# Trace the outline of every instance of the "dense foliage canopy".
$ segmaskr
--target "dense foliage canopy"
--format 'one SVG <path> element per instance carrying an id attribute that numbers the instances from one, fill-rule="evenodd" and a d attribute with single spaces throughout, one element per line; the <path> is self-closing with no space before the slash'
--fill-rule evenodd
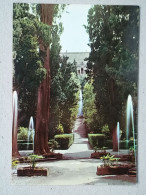
<path id="1" fill-rule="evenodd" d="M 77 114 L 77 110 L 79 83 L 77 77 L 75 63 L 68 63 L 66 56 L 61 59 L 60 54 L 61 47 L 60 42 L 60 37 L 63 30 L 63 26 L 59 21 L 61 14 L 65 7 L 64 5 L 54 5 L 53 19 L 52 25 L 50 26 L 42 22 L 41 21 L 40 4 L 32 4 L 18 3 L 14 4 L 13 15 L 13 43 L 14 63 L 14 71 L 13 80 L 14 82 L 13 89 L 18 92 L 19 104 L 19 125 L 27 127 L 30 116 L 36 117 L 38 88 L 46 76 L 46 70 L 44 66 L 44 57 L 45 53 L 40 48 L 40 44 L 47 48 L 49 45 L 50 51 L 50 108 L 49 133 L 52 138 L 57 132 L 58 127 L 62 126 L 64 132 L 69 133 L 73 124 L 73 120 L 74 120 Z"/>
<path id="2" fill-rule="evenodd" d="M 28 4 L 14 4 L 13 25 L 13 51 L 16 55 L 14 62 L 14 83 L 13 88 L 18 92 L 19 100 L 20 115 L 19 119 L 23 126 L 27 124 L 31 115 L 35 116 L 36 108 L 37 90 L 41 82 L 45 77 L 46 71 L 43 65 L 42 53 L 39 52 L 39 41 L 43 41 L 48 44 L 49 44 L 51 40 L 50 33 L 50 27 L 40 22 L 37 17 L 30 12 L 30 8 Z M 21 115 L 24 116 L 21 121 Z"/>
<path id="3" fill-rule="evenodd" d="M 95 5 L 89 10 L 88 15 L 88 25 L 85 27 L 90 39 L 89 44 L 91 51 L 90 55 L 88 59 L 88 76 L 93 78 L 94 91 L 96 94 L 95 101 L 98 118 L 99 118 L 97 126 L 101 127 L 106 124 L 108 124 L 111 131 L 116 127 L 117 121 L 120 121 L 122 128 L 125 128 L 125 124 L 123 118 L 125 114 L 125 110 L 124 110 L 128 94 L 132 95 L 134 102 L 135 108 L 137 108 L 137 102 L 138 70 L 138 50 L 139 28 L 139 7 L 133 6 L 105 6 Z M 137 111 L 136 109 L 135 115 Z"/>

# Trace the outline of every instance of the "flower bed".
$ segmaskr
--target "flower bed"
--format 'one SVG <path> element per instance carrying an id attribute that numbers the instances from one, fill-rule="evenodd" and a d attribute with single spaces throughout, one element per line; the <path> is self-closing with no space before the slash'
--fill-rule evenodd
<path id="1" fill-rule="evenodd" d="M 63 158 L 63 155 L 60 153 L 51 153 L 51 152 L 48 154 L 43 155 L 44 158 L 37 159 L 34 161 L 39 162 L 43 162 L 51 160 L 59 160 Z M 28 156 L 24 157 L 21 157 L 17 159 L 20 163 L 30 163 L 31 161 L 28 157 Z"/>
<path id="2" fill-rule="evenodd" d="M 44 168 L 40 168 L 36 167 L 35 168 L 29 167 L 24 167 L 22 168 L 18 168 L 17 171 L 17 175 L 20 176 L 47 176 L 48 174 L 48 169 Z"/>
<path id="3" fill-rule="evenodd" d="M 100 157 L 101 157 L 108 154 L 107 152 L 95 152 L 91 154 L 91 158 L 100 159 Z"/>
<path id="4" fill-rule="evenodd" d="M 95 174 L 100 175 L 115 175 L 124 174 L 128 174 L 130 169 L 134 167 L 134 165 L 124 164 L 119 164 L 118 162 L 120 158 L 117 158 L 113 155 L 108 154 L 105 156 L 99 158 L 102 159 L 104 164 L 98 167 L 97 168 L 97 173 Z"/>
<path id="5" fill-rule="evenodd" d="M 97 173 L 95 174 L 100 175 L 115 175 L 124 174 L 128 174 L 129 169 L 133 166 L 129 165 L 126 165 L 118 164 L 120 165 L 112 166 L 103 166 L 97 167 Z"/>

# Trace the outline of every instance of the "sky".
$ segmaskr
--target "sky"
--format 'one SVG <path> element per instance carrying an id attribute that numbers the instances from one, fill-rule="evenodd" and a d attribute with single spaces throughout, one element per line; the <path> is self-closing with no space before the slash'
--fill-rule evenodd
<path id="1" fill-rule="evenodd" d="M 61 44 L 62 48 L 61 52 L 81 52 L 90 51 L 90 47 L 87 45 L 89 41 L 89 38 L 83 25 L 85 24 L 86 26 L 87 22 L 87 18 L 88 10 L 90 9 L 91 5 L 79 5 L 81 4 L 75 5 L 68 5 L 63 13 L 61 18 L 61 22 L 63 23 L 64 30 L 61 36 Z"/>

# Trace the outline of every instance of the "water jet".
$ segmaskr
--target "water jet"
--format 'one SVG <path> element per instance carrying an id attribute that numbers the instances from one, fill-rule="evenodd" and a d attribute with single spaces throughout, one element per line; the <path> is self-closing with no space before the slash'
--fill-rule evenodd
<path id="1" fill-rule="evenodd" d="M 30 118 L 28 130 L 28 137 L 27 144 L 28 142 L 27 147 L 27 151 L 29 146 L 30 140 L 31 134 L 32 136 L 33 151 L 34 154 L 34 136 L 35 134 L 34 123 L 32 115 Z"/>
<path id="2" fill-rule="evenodd" d="M 130 124 L 132 128 L 133 138 L 134 151 L 135 161 L 135 166 L 136 164 L 136 147 L 135 134 L 134 123 L 133 108 L 133 104 L 131 95 L 128 95 L 127 103 L 126 114 L 126 131 L 127 147 L 128 150 L 128 144 L 130 129 Z"/>
<path id="3" fill-rule="evenodd" d="M 20 155 L 18 151 L 17 140 L 17 136 L 18 120 L 18 96 L 16 91 L 14 91 L 13 94 L 12 110 L 13 114 L 13 118 L 12 131 L 12 155 L 13 157 L 17 157 L 20 156 Z"/>

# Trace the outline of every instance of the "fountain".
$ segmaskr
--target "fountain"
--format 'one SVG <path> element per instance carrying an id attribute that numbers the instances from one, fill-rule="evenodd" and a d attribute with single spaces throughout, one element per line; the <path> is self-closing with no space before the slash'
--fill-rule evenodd
<path id="1" fill-rule="evenodd" d="M 17 129 L 18 123 L 17 125 L 18 121 L 18 96 L 16 91 L 14 91 L 13 94 L 13 102 L 12 106 L 13 116 L 12 133 L 12 156 L 14 157 L 18 157 L 19 155 L 17 143 Z"/>
<path id="2" fill-rule="evenodd" d="M 113 135 L 114 140 L 116 144 L 116 148 L 118 152 L 118 155 L 115 155 L 114 158 L 108 154 L 107 156 L 104 156 L 100 159 L 103 159 L 104 165 L 97 166 L 97 175 L 111 175 L 126 174 L 134 176 L 136 176 L 136 149 L 135 134 L 134 123 L 133 108 L 133 104 L 131 95 L 129 95 L 127 101 L 126 123 L 127 121 L 126 126 L 127 149 L 128 147 L 128 141 L 129 137 L 130 127 L 132 127 L 133 138 L 134 150 L 134 157 L 133 159 L 133 154 L 131 155 L 119 155 L 119 151 L 120 135 L 120 125 L 118 121 L 116 130 L 114 130 Z M 115 161 L 117 157 L 119 160 L 120 161 L 129 161 L 133 162 L 134 158 L 135 160 L 135 165 L 131 163 L 119 163 L 114 165 L 110 165 L 110 160 L 112 163 L 114 159 Z"/>
<path id="3" fill-rule="evenodd" d="M 118 121 L 117 124 L 117 136 L 118 148 L 118 154 L 119 156 L 119 151 L 120 139 L 120 125 Z"/>
<path id="4" fill-rule="evenodd" d="M 34 152 L 34 134 L 35 136 L 34 123 L 32 115 L 30 118 L 28 130 L 28 137 L 27 144 L 28 142 L 27 147 L 27 151 L 29 146 L 30 141 L 30 137 L 32 133 L 32 137 L 33 149 L 33 154 Z"/>
<path id="5" fill-rule="evenodd" d="M 135 164 L 136 166 L 136 150 L 135 135 L 134 123 L 133 110 L 133 104 L 131 95 L 128 95 L 127 103 L 126 118 L 126 131 L 127 147 L 128 150 L 128 147 L 129 134 L 130 130 L 130 125 L 132 126 L 133 140 L 134 148 Z"/>
<path id="6" fill-rule="evenodd" d="M 83 116 L 82 110 L 83 106 L 82 92 L 81 88 L 80 91 L 80 95 L 79 104 L 78 115 L 76 116 L 80 117 Z"/>

